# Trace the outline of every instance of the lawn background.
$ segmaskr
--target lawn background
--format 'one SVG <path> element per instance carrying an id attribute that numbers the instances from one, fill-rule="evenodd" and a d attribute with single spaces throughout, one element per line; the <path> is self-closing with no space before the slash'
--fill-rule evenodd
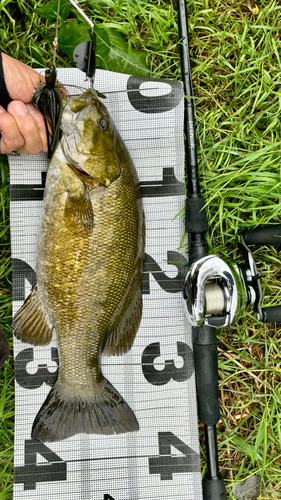
<path id="1" fill-rule="evenodd" d="M 259 225 L 281 223 L 280 127 L 281 85 L 281 2 L 274 1 L 186 0 L 189 22 L 193 80 L 198 126 L 199 158 L 203 193 L 207 201 L 210 230 L 209 242 L 211 250 L 224 258 L 242 262 L 237 245 L 239 231 Z M 222 407 L 222 418 L 218 426 L 219 449 L 221 470 L 226 482 L 229 499 L 233 500 L 237 484 L 254 475 L 261 477 L 259 500 L 281 498 L 281 395 L 280 391 L 281 355 L 280 324 L 258 324 L 251 310 L 245 314 L 235 326 L 218 331 L 219 352 L 220 399 Z M 180 79 L 180 66 L 176 1 L 168 0 L 89 0 L 79 3 L 92 20 L 96 21 L 99 67 L 106 69 L 165 79 Z M 13 421 L 14 407 L 11 320 L 11 280 L 9 234 L 9 179 L 7 159 L 1 155 L 0 218 L 0 324 L 10 342 L 11 354 L 0 375 L 0 500 L 12 500 Z M 0 48 L 34 68 L 49 66 L 52 61 L 51 41 L 54 35 L 54 2 L 0 0 Z M 281 275 L 280 248 L 257 247 L 253 249 L 258 268 L 262 273 L 265 305 L 281 304 L 280 279 Z M 71 60 L 72 46 L 87 38 L 88 29 L 71 6 L 64 0 L 61 13 L 64 19 L 59 36 L 60 49 L 57 62 L 57 66 L 74 66 Z M 205 467 L 204 445 L 202 451 L 202 466 Z M 201 442 L 204 443 L 203 429 L 200 425 Z"/>

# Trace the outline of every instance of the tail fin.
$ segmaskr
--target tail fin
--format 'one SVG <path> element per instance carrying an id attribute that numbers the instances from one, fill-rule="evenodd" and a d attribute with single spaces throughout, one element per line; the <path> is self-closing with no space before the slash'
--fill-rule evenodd
<path id="1" fill-rule="evenodd" d="M 104 435 L 125 433 L 139 430 L 139 426 L 134 413 L 116 389 L 112 386 L 108 380 L 104 379 L 102 390 L 96 395 L 89 397 L 89 392 L 85 399 L 80 394 L 69 396 L 68 392 L 59 380 L 55 384 L 38 413 L 35 419 L 32 430 L 32 438 L 37 439 L 43 442 L 50 442 L 63 440 L 79 433 L 94 434 L 104 434 Z"/>

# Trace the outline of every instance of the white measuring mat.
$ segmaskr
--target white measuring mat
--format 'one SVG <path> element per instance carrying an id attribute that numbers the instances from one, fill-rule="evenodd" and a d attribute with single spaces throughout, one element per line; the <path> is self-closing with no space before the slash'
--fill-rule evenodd
<path id="1" fill-rule="evenodd" d="M 184 230 L 183 217 L 178 215 L 184 208 L 184 195 L 183 88 L 180 82 L 160 81 L 97 70 L 94 87 L 108 97 L 104 101 L 134 161 L 142 188 L 146 225 L 146 254 L 143 278 L 143 312 L 141 324 L 132 349 L 123 356 L 102 357 L 102 371 L 134 411 L 140 426 L 139 432 L 108 436 L 78 434 L 64 441 L 44 444 L 30 438 L 34 419 L 57 377 L 59 361 L 56 338 L 46 347 L 34 347 L 14 339 L 16 407 L 15 428 L 15 471 L 14 500 L 202 500 L 195 381 L 191 344 L 191 330 L 186 321 L 182 305 L 181 290 L 187 267 L 186 255 L 178 250 Z M 11 227 L 13 270 L 13 309 L 14 315 L 22 305 L 36 279 L 35 274 L 37 228 L 42 209 L 42 201 L 48 161 L 44 153 L 35 156 L 23 155 L 9 157 L 11 176 Z M 60 82 L 88 86 L 83 73 L 75 69 L 62 69 L 57 71 Z M 69 93 L 82 93 L 80 89 L 68 89 Z"/>

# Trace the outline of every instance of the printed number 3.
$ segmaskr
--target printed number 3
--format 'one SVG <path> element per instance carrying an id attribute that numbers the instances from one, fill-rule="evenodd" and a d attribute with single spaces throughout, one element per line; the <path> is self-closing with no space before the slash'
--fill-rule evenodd
<path id="1" fill-rule="evenodd" d="M 144 376 L 148 382 L 154 385 L 163 385 L 168 383 L 171 379 L 180 382 L 187 380 L 190 378 L 193 372 L 193 355 L 192 351 L 188 345 L 182 342 L 177 342 L 177 348 L 178 356 L 182 357 L 183 361 L 183 365 L 181 368 L 177 368 L 174 363 L 174 360 L 165 360 L 165 367 L 161 370 L 156 369 L 154 365 L 154 360 L 161 355 L 160 348 L 160 343 L 156 342 L 147 346 L 143 352 L 142 359 L 142 369 Z"/>

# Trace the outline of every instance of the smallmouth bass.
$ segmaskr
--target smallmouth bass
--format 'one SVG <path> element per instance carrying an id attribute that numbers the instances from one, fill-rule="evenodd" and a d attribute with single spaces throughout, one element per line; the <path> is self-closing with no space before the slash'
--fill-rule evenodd
<path id="1" fill-rule="evenodd" d="M 46 345 L 52 340 L 53 331 L 57 332 L 60 360 L 59 377 L 36 416 L 32 430 L 32 438 L 45 442 L 65 439 L 78 433 L 115 434 L 137 431 L 139 427 L 135 415 L 119 393 L 102 374 L 99 355 L 121 355 L 131 348 L 140 323 L 142 312 L 141 277 L 144 252 L 144 218 L 138 178 L 130 156 L 104 105 L 90 90 L 79 96 L 70 98 L 63 112 L 61 125 L 62 135 L 48 168 L 42 216 L 37 238 L 36 284 L 22 307 L 15 316 L 13 323 L 15 336 L 22 341 L 35 345 Z"/>

